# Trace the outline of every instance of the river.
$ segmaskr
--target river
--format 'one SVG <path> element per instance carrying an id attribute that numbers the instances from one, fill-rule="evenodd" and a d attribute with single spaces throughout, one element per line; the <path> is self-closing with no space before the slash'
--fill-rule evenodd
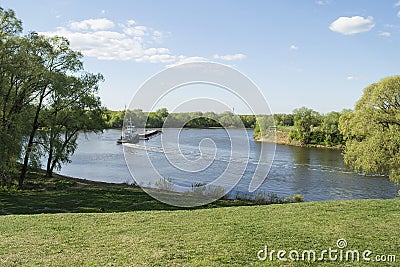
<path id="1" fill-rule="evenodd" d="M 281 197 L 291 196 L 295 194 L 301 194 L 306 201 L 348 200 L 353 199 L 384 199 L 396 197 L 400 187 L 391 182 L 387 177 L 375 176 L 368 177 L 356 174 L 344 166 L 341 152 L 337 150 L 276 145 L 275 156 L 270 170 L 267 177 L 258 190 L 268 193 L 274 193 Z M 116 140 L 120 135 L 120 130 L 106 130 L 101 134 L 80 134 L 78 141 L 78 147 L 72 158 L 72 163 L 62 167 L 61 174 L 90 180 L 117 183 L 132 183 L 133 179 L 126 164 L 122 146 L 116 144 Z M 185 129 L 180 132 L 180 141 L 182 150 L 191 151 L 191 155 L 195 157 L 201 152 L 198 147 L 201 140 L 209 138 L 214 140 L 216 151 L 216 163 L 201 172 L 186 172 L 169 166 L 168 160 L 160 152 L 154 151 L 150 153 L 153 163 L 161 174 L 165 177 L 172 178 L 174 182 L 188 186 L 195 183 L 206 183 L 221 174 L 228 164 L 224 151 L 230 151 L 230 143 L 223 129 Z M 236 192 L 247 193 L 249 181 L 253 175 L 260 144 L 251 138 L 252 131 L 247 131 L 250 148 L 249 161 L 240 181 L 233 189 L 232 194 Z M 146 145 L 153 147 L 161 147 L 161 136 L 146 141 Z M 140 168 L 141 160 L 144 152 L 139 151 L 133 166 Z M 163 140 L 174 132 L 178 129 L 167 129 L 163 134 Z M 246 159 L 239 158 L 237 162 L 241 162 Z M 271 143 L 264 146 L 273 146 Z M 235 161 L 231 164 L 235 166 Z"/>

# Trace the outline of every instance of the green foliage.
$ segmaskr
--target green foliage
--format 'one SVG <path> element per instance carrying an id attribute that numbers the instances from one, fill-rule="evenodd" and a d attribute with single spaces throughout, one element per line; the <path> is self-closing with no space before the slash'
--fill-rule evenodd
<path id="1" fill-rule="evenodd" d="M 256 117 L 256 121 L 254 131 L 254 135 L 257 136 L 264 136 L 266 135 L 275 128 L 274 120 L 273 116 L 269 115 L 257 115 Z"/>
<path id="2" fill-rule="evenodd" d="M 321 130 L 324 134 L 324 142 L 328 145 L 336 145 L 341 143 L 343 139 L 343 137 L 340 133 L 338 128 L 338 124 L 341 113 L 337 112 L 331 112 L 329 113 L 323 117 L 323 120 L 321 126 Z"/>
<path id="3" fill-rule="evenodd" d="M 101 117 L 102 110 L 100 100 L 96 95 L 98 88 L 98 83 L 103 79 L 100 74 L 92 74 L 84 72 L 81 53 L 71 50 L 67 39 L 60 37 L 45 37 L 33 32 L 22 37 L 22 24 L 15 16 L 13 11 L 0 8 L 0 159 L 0 173 L 2 177 L 13 177 L 17 172 L 18 162 L 22 162 L 22 168 L 18 182 L 21 187 L 29 166 L 40 167 L 40 157 L 46 156 L 50 159 L 47 168 L 51 176 L 53 167 L 68 162 L 76 147 L 76 136 L 78 131 L 90 131 L 104 128 Z"/>
<path id="4" fill-rule="evenodd" d="M 226 199 L 226 191 L 224 187 L 220 186 L 213 185 L 209 185 L 204 188 L 206 188 L 204 194 L 206 196 L 211 198 L 220 199 Z"/>
<path id="5" fill-rule="evenodd" d="M 205 183 L 201 183 L 197 182 L 197 183 L 192 184 L 192 192 L 199 195 L 204 195 L 204 194 L 206 190 L 206 185 Z"/>
<path id="6" fill-rule="evenodd" d="M 303 144 L 308 144 L 312 143 L 312 135 L 314 128 L 318 127 L 321 123 L 321 115 L 317 112 L 311 109 L 304 107 L 299 108 L 293 111 L 294 121 L 294 125 L 295 129 L 291 133 L 291 138 L 299 141 Z M 313 136 L 317 137 L 318 135 Z"/>
<path id="7" fill-rule="evenodd" d="M 292 198 L 294 203 L 295 201 L 296 203 L 299 202 L 303 202 L 304 200 L 303 196 L 299 194 L 294 195 Z"/>
<path id="8" fill-rule="evenodd" d="M 302 195 L 298 194 L 295 195 L 291 197 L 279 197 L 276 193 L 270 192 L 267 193 L 263 191 L 258 191 L 254 194 L 250 194 L 246 193 L 245 194 L 238 192 L 237 193 L 235 197 L 235 199 L 239 200 L 246 201 L 253 203 L 257 205 L 261 205 L 282 204 L 288 204 L 293 203 L 304 202 L 304 199 Z"/>
<path id="9" fill-rule="evenodd" d="M 256 123 L 256 116 L 252 115 L 239 115 L 239 117 L 241 120 L 245 128 L 254 128 Z"/>
<path id="10" fill-rule="evenodd" d="M 10 10 L 5 10 L 0 6 L 0 160 L 0 174 L 2 183 L 8 181 L 8 177 L 13 177 L 17 172 L 17 163 L 22 152 L 23 137 L 26 132 L 26 128 L 24 124 L 25 119 L 30 116 L 30 107 L 25 104 L 33 89 L 34 85 L 27 85 L 20 82 L 32 78 L 29 68 L 35 68 L 30 62 L 35 60 L 37 56 L 30 54 L 31 46 L 26 38 L 19 37 L 22 31 L 22 22 L 16 18 L 14 11 Z"/>
<path id="11" fill-rule="evenodd" d="M 0 185 L 0 192 L 5 192 L 11 194 L 19 192 L 19 189 L 17 185 L 9 184 L 3 184 L 5 185 Z"/>
<path id="12" fill-rule="evenodd" d="M 276 131 L 285 132 L 289 132 L 289 136 L 291 140 L 298 140 L 303 145 L 339 146 L 339 145 L 343 144 L 343 137 L 338 128 L 339 118 L 340 116 L 349 111 L 335 112 L 331 112 L 325 115 L 322 115 L 315 111 L 305 107 L 293 110 L 293 114 L 274 114 L 273 117 Z M 271 129 L 271 123 L 260 123 L 265 125 L 263 126 L 256 123 L 254 130 L 255 136 L 261 136 L 265 137 L 269 132 L 268 129 Z"/>
<path id="13" fill-rule="evenodd" d="M 360 100 L 356 103 L 354 112 L 345 114 L 340 117 L 339 128 L 346 141 L 346 147 L 344 151 L 344 157 L 345 163 L 355 170 L 367 174 L 381 174 L 388 175 L 391 180 L 395 182 L 400 182 L 400 80 L 400 76 L 393 76 L 384 79 L 365 88 L 363 95 Z"/>
<path id="14" fill-rule="evenodd" d="M 169 113 L 165 107 L 154 112 L 147 113 L 139 109 L 133 110 L 127 110 L 125 115 L 125 111 L 106 111 L 103 117 L 104 122 L 107 128 L 122 128 L 125 116 L 125 123 L 129 123 L 130 120 L 137 128 L 162 128 L 160 127 L 169 128 L 205 128 L 216 127 L 239 128 L 254 128 L 256 120 L 256 116 L 252 115 L 237 115 L 230 112 L 226 112 L 219 114 L 212 112 L 197 112 L 175 113 Z"/>
<path id="15" fill-rule="evenodd" d="M 172 178 L 168 178 L 166 179 L 159 179 L 159 180 L 155 182 L 156 187 L 161 190 L 169 191 L 173 191 L 174 187 L 173 180 Z"/>
<path id="16" fill-rule="evenodd" d="M 106 128 L 112 129 L 115 128 L 122 128 L 125 115 L 125 111 L 114 111 L 108 110 L 103 114 L 103 118 Z"/>
<path id="17" fill-rule="evenodd" d="M 274 117 L 274 121 L 276 126 L 293 126 L 294 124 L 294 115 L 292 114 L 274 114 L 273 117 Z"/>

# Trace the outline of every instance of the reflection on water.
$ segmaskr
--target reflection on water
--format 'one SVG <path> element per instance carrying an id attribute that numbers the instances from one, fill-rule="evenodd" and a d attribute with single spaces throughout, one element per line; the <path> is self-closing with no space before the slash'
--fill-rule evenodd
<path id="1" fill-rule="evenodd" d="M 270 172 L 260 188 L 261 191 L 277 193 L 281 197 L 297 194 L 303 195 L 306 201 L 313 201 L 343 199 L 352 199 L 375 198 L 382 199 L 395 197 L 400 187 L 394 184 L 384 177 L 366 177 L 355 174 L 344 166 L 341 151 L 335 150 L 297 147 L 277 145 L 275 156 Z M 208 183 L 217 177 L 225 170 L 230 158 L 230 143 L 225 131 L 221 129 L 186 129 L 181 131 L 180 138 L 181 145 L 180 150 L 186 159 L 192 160 L 192 165 L 184 167 L 197 170 L 206 163 L 198 160 L 203 154 L 205 162 L 210 154 L 212 159 L 215 153 L 215 161 L 211 161 L 209 167 L 196 172 L 187 172 L 180 170 L 178 152 L 172 143 L 164 142 L 164 148 L 169 154 L 168 159 L 160 150 L 148 151 L 147 155 L 144 149 L 133 149 L 131 153 L 136 156 L 135 163 L 135 168 L 141 169 L 139 158 L 149 155 L 160 174 L 167 178 L 173 179 L 174 183 L 189 186 L 195 183 Z M 72 163 L 63 167 L 62 174 L 98 181 L 112 182 L 116 183 L 133 182 L 125 162 L 122 146 L 116 145 L 115 141 L 121 135 L 119 130 L 107 130 L 102 134 L 96 134 L 80 135 L 78 148 L 72 159 Z M 261 146 L 251 138 L 253 132 L 249 131 L 250 158 L 244 172 L 240 167 L 243 162 L 247 162 L 247 158 L 236 154 L 231 165 L 238 166 L 237 171 L 230 169 L 232 176 L 243 173 L 243 177 L 233 190 L 247 193 L 252 176 L 257 165 L 257 160 Z M 204 146 L 199 150 L 199 142 L 205 138 L 212 138 L 215 144 L 215 150 L 206 150 L 213 146 Z M 146 142 L 146 146 L 160 148 L 161 136 Z M 168 137 L 175 129 L 165 130 L 163 138 Z M 271 149 L 274 144 L 265 144 L 266 149 Z M 268 164 L 261 163 L 261 167 L 267 168 Z M 171 159 L 176 167 L 170 164 Z"/>

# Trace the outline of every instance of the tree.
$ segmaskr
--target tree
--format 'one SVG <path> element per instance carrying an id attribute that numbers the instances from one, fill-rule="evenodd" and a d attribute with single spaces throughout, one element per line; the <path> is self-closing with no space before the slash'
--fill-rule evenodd
<path id="1" fill-rule="evenodd" d="M 294 124 L 294 118 L 293 114 L 274 114 L 274 119 L 276 126 L 293 126 Z"/>
<path id="2" fill-rule="evenodd" d="M 125 111 L 114 111 L 108 110 L 104 113 L 103 118 L 104 120 L 107 128 L 122 128 L 125 115 Z"/>
<path id="3" fill-rule="evenodd" d="M 242 120 L 243 124 L 246 128 L 254 128 L 256 123 L 256 116 L 254 115 L 239 115 L 240 119 Z"/>
<path id="4" fill-rule="evenodd" d="M 266 135 L 271 132 L 272 128 L 275 126 L 274 121 L 273 115 L 257 115 L 254 129 L 254 136 L 260 136 L 262 137 Z"/>
<path id="5" fill-rule="evenodd" d="M 346 164 L 356 171 L 368 174 L 381 174 L 388 175 L 391 180 L 398 183 L 400 182 L 400 76 L 392 76 L 384 79 L 365 88 L 363 95 L 356 104 L 353 112 L 342 115 L 339 121 L 339 129 L 345 138 L 346 144 L 344 152 L 344 159 Z"/>
<path id="6" fill-rule="evenodd" d="M 141 128 L 145 128 L 145 127 L 147 116 L 141 109 L 136 109 L 134 110 L 127 110 L 125 117 L 126 118 L 122 117 L 122 119 L 125 119 L 125 123 L 129 123 L 130 121 L 137 127 Z"/>
<path id="7" fill-rule="evenodd" d="M 224 113 L 219 114 L 218 122 L 224 127 L 239 128 L 244 128 L 243 123 L 239 116 L 229 111 L 222 112 Z"/>
<path id="8" fill-rule="evenodd" d="M 103 111 L 99 98 L 95 95 L 98 90 L 98 83 L 104 78 L 99 74 L 96 75 L 87 73 L 80 77 L 68 76 L 60 77 L 59 81 L 54 85 L 55 89 L 48 100 L 48 104 L 49 110 L 45 110 L 45 115 L 44 128 L 41 135 L 43 142 L 41 142 L 47 154 L 46 177 L 52 177 L 54 168 L 60 169 L 62 163 L 70 163 L 69 157 L 74 153 L 77 146 L 77 142 L 78 132 L 94 132 L 101 131 L 105 126 L 103 119 Z"/>
<path id="9" fill-rule="evenodd" d="M 40 59 L 39 63 L 35 65 L 36 68 L 31 69 L 35 83 L 36 97 L 31 100 L 35 110 L 33 118 L 30 123 L 30 129 L 28 135 L 28 140 L 24 149 L 24 154 L 21 172 L 18 183 L 21 188 L 29 165 L 29 161 L 32 157 L 31 153 L 35 150 L 36 143 L 34 142 L 37 132 L 41 126 L 40 115 L 42 111 L 46 108 L 47 101 L 56 90 L 58 87 L 58 83 L 63 80 L 64 77 L 83 70 L 83 64 L 81 60 L 82 55 L 78 52 L 71 50 L 69 46 L 69 42 L 64 38 L 56 37 L 49 38 L 33 33 L 28 36 L 29 41 L 32 45 L 32 52 Z"/>
<path id="10" fill-rule="evenodd" d="M 324 133 L 324 143 L 327 145 L 336 145 L 341 144 L 343 139 L 342 136 L 339 131 L 338 127 L 339 119 L 341 115 L 341 113 L 333 111 L 327 114 L 323 117 L 322 123 L 320 127 L 322 132 Z"/>
<path id="11" fill-rule="evenodd" d="M 86 131 L 97 130 L 102 127 L 100 101 L 96 95 L 97 91 L 97 84 L 102 78 L 101 74 L 96 75 L 84 72 L 81 54 L 70 49 L 68 40 L 61 37 L 44 37 L 34 32 L 22 37 L 22 25 L 12 10 L 5 10 L 0 7 L 0 159 L 0 174 L 3 178 L 17 173 L 17 167 L 22 164 L 21 170 L 18 181 L 19 186 L 22 186 L 29 166 L 35 165 L 42 156 L 48 156 L 48 174 L 51 175 L 54 168 L 63 162 L 67 162 L 76 147 L 76 136 L 80 130 Z"/>
<path id="12" fill-rule="evenodd" d="M 291 131 L 290 136 L 292 139 L 299 140 L 303 144 L 307 144 L 311 143 L 312 138 L 311 137 L 313 129 L 321 124 L 321 117 L 319 113 L 311 109 L 304 107 L 293 110 L 294 124 L 295 129 Z"/>
<path id="13" fill-rule="evenodd" d="M 31 114 L 31 106 L 27 104 L 30 100 L 35 91 L 35 81 L 32 76 L 30 70 L 35 68 L 36 61 L 37 57 L 31 52 L 31 46 L 27 39 L 20 36 L 22 31 L 22 22 L 16 18 L 14 11 L 10 10 L 5 10 L 0 7 L 0 159 L 0 174 L 3 181 L 11 174 L 15 174 L 17 169 L 17 163 L 20 157 L 22 150 L 23 137 L 26 133 L 26 128 L 24 123 Z"/>

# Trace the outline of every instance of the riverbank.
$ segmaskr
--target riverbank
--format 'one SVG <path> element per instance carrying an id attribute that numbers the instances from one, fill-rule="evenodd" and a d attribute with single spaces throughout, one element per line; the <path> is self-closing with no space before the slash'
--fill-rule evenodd
<path id="1" fill-rule="evenodd" d="M 260 142 L 276 143 L 276 144 L 293 146 L 302 147 L 310 147 L 319 148 L 332 149 L 336 149 L 340 150 L 343 149 L 343 145 L 331 146 L 327 145 L 315 144 L 309 144 L 303 145 L 300 141 L 291 139 L 290 136 L 290 127 L 286 127 L 286 128 L 274 130 L 269 131 L 266 135 L 263 136 L 257 135 L 254 136 L 255 141 Z"/>
<path id="2" fill-rule="evenodd" d="M 54 178 L 45 178 L 43 170 L 29 171 L 23 190 L 19 190 L 15 187 L 0 187 L 0 215 L 21 214 L 56 213 L 64 212 L 73 213 L 119 212 L 146 210 L 171 210 L 184 209 L 165 204 L 151 197 L 139 187 L 126 184 L 121 184 L 98 182 L 59 175 L 55 174 Z M 249 201 L 241 200 L 219 200 L 201 208 L 212 208 L 243 205 L 255 205 Z M 164 192 L 172 197 L 176 197 L 177 193 L 172 193 Z"/>
<path id="3" fill-rule="evenodd" d="M 319 252 L 329 248 L 337 249 L 337 240 L 346 239 L 348 249 L 371 250 L 375 255 L 399 255 L 398 223 L 400 219 L 400 199 L 314 202 L 279 205 L 269 205 L 257 206 L 249 202 L 220 200 L 207 206 L 194 209 L 177 208 L 161 203 L 150 197 L 139 188 L 124 184 L 111 184 L 72 178 L 58 175 L 54 178 L 46 179 L 42 178 L 43 173 L 30 171 L 24 190 L 3 189 L 0 193 L 1 212 L 0 221 L 1 256 L 0 265 L 5 266 L 23 265 L 28 266 L 104 266 L 108 265 L 127 266 L 282 266 L 275 253 L 273 260 L 260 261 L 257 257 L 258 252 L 268 246 L 269 251 L 276 250 L 301 250 L 313 249 Z M 292 263 L 288 262 L 288 266 L 311 266 L 306 260 Z M 337 262 L 332 262 L 327 258 L 317 266 L 336 266 Z M 395 266 L 394 262 L 387 262 L 378 266 Z"/>
<path id="4" fill-rule="evenodd" d="M 303 250 L 315 250 L 319 259 L 322 250 L 337 249 L 338 239 L 344 239 L 347 244 L 343 246 L 344 255 L 347 250 L 370 251 L 369 257 L 373 262 L 384 255 L 387 262 L 371 263 L 375 266 L 397 266 L 395 261 L 399 262 L 400 246 L 398 223 L 400 219 L 400 199 L 389 200 L 369 200 L 304 203 L 281 205 L 234 207 L 210 209 L 168 211 L 164 210 L 140 211 L 116 213 L 70 213 L 0 216 L 1 257 L 0 262 L 2 266 L 109 266 L 282 266 L 283 262 L 287 266 L 335 266 L 342 264 L 349 266 L 362 266 L 368 264 L 361 256 L 359 261 L 334 258 L 330 260 L 325 252 L 324 260 L 313 263 L 301 259 Z M 297 250 L 300 254 L 300 261 L 278 261 L 277 250 Z M 275 251 L 271 260 L 263 255 L 267 245 L 269 253 Z M 258 259 L 257 254 L 261 257 L 264 261 Z M 287 253 L 284 258 L 289 259 Z"/>

